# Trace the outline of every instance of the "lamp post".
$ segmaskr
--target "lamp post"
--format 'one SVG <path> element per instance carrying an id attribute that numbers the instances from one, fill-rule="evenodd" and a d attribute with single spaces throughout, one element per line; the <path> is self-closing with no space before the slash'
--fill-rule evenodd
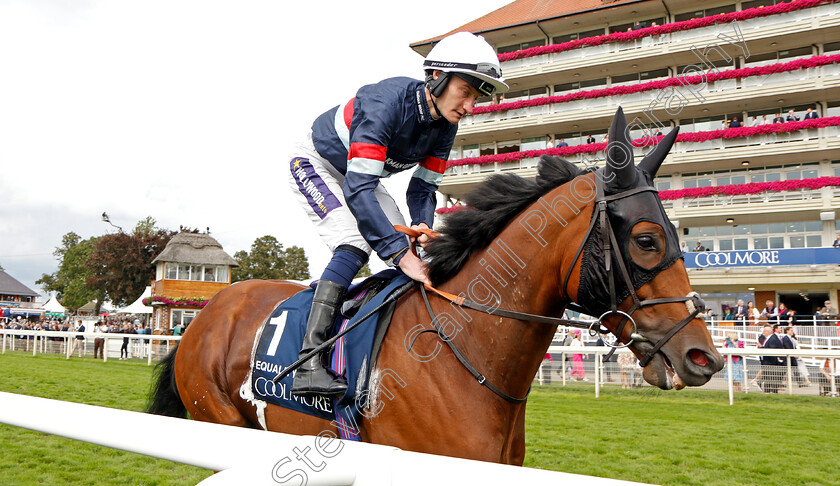
<path id="1" fill-rule="evenodd" d="M 101 217 L 102 221 L 107 223 L 114 227 L 119 229 L 120 232 L 123 232 L 123 228 L 117 225 L 116 225 L 111 222 L 109 217 L 106 212 L 103 212 Z"/>

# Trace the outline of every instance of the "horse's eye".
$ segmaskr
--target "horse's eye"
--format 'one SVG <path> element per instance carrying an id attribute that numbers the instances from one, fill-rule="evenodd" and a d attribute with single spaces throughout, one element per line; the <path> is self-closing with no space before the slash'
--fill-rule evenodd
<path id="1" fill-rule="evenodd" d="M 656 249 L 656 242 L 654 238 L 647 235 L 637 236 L 636 241 L 641 249 L 651 251 Z"/>

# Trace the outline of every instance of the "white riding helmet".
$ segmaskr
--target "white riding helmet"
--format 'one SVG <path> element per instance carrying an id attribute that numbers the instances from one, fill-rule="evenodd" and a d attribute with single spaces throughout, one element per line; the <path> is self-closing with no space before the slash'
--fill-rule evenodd
<path id="1" fill-rule="evenodd" d="M 458 32 L 443 39 L 436 44 L 429 53 L 424 62 L 424 67 L 427 73 L 426 82 L 433 96 L 441 96 L 448 82 L 450 73 L 464 79 L 485 96 L 490 96 L 495 92 L 504 93 L 510 89 L 504 80 L 497 55 L 494 50 L 483 37 L 467 32 Z M 433 70 L 440 70 L 445 74 L 434 80 L 432 76 Z"/>

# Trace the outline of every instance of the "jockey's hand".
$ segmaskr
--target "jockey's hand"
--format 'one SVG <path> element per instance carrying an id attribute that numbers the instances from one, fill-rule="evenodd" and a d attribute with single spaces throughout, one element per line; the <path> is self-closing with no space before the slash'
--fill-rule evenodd
<path id="1" fill-rule="evenodd" d="M 424 249 L 426 245 L 431 239 L 428 235 L 422 233 L 419 237 L 415 238 L 410 238 L 412 246 L 415 245 L 415 242 L 420 244 Z M 419 223 L 421 224 L 411 226 L 411 229 L 419 231 L 421 229 L 430 229 L 426 223 Z"/>
<path id="2" fill-rule="evenodd" d="M 413 253 L 411 251 L 407 251 L 399 261 L 398 267 L 408 276 L 414 280 L 423 283 L 431 285 L 428 275 L 428 269 L 426 264 Z"/>

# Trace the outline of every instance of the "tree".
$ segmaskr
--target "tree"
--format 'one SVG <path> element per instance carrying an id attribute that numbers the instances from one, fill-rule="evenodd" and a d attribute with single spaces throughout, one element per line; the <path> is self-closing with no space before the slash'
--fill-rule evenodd
<path id="1" fill-rule="evenodd" d="M 57 296 L 68 309 L 75 310 L 101 295 L 86 287 L 86 280 L 91 271 L 84 264 L 93 252 L 93 244 L 96 238 L 82 240 L 80 236 L 73 232 L 69 232 L 62 237 L 62 244 L 53 253 L 59 261 L 59 269 L 52 274 L 45 274 L 36 282 L 47 292 L 53 291 L 57 292 Z"/>
<path id="2" fill-rule="evenodd" d="M 274 236 L 266 235 L 256 239 L 252 245 L 250 253 L 242 250 L 235 253 L 234 258 L 240 264 L 240 268 L 235 268 L 232 273 L 232 282 L 250 279 L 283 279 L 302 280 L 310 278 L 308 267 L 308 260 L 303 249 L 295 245 L 285 250 L 282 245 Z"/>
<path id="3" fill-rule="evenodd" d="M 94 243 L 93 250 L 86 263 L 89 273 L 86 280 L 87 287 L 107 297 L 116 305 L 121 306 L 129 304 L 142 294 L 149 282 L 155 278 L 155 267 L 151 261 L 161 253 L 174 234 L 172 231 L 156 227 L 156 221 L 150 216 L 138 222 L 131 234 L 120 232 L 99 237 Z"/>
<path id="4" fill-rule="evenodd" d="M 355 278 L 366 278 L 372 276 L 371 270 L 370 270 L 369 266 L 369 262 L 366 262 L 364 266 L 360 269 Z"/>

